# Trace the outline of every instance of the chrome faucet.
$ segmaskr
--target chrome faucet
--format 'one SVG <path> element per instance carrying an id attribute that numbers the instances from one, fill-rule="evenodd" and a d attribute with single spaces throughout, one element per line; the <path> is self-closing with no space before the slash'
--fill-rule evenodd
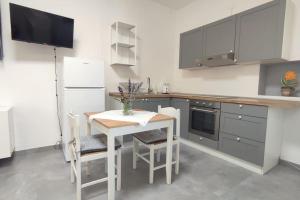
<path id="1" fill-rule="evenodd" d="M 148 91 L 148 93 L 152 93 L 153 91 L 151 88 L 151 81 L 150 77 L 147 77 Z"/>

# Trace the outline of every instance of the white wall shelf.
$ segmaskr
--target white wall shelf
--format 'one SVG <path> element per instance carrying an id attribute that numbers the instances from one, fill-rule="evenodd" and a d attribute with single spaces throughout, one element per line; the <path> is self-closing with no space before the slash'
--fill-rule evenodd
<path id="1" fill-rule="evenodd" d="M 121 22 L 116 22 L 111 25 L 111 64 L 112 66 L 116 66 L 116 65 L 129 67 L 131 66 L 135 66 L 137 58 L 136 51 L 137 50 L 136 45 L 137 41 L 136 36 L 136 26 Z"/>

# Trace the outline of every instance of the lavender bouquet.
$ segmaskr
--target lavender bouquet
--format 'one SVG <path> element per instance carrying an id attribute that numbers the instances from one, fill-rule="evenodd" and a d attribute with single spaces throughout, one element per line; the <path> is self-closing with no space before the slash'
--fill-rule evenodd
<path id="1" fill-rule="evenodd" d="M 135 101 L 135 97 L 138 92 L 143 84 L 143 82 L 137 83 L 131 82 L 131 79 L 129 79 L 128 82 L 128 84 L 124 86 L 125 85 L 120 85 L 118 86 L 118 90 L 120 94 L 120 99 L 116 99 L 119 100 L 123 105 L 123 114 L 125 115 L 129 115 L 133 114 L 132 109 L 133 102 Z"/>

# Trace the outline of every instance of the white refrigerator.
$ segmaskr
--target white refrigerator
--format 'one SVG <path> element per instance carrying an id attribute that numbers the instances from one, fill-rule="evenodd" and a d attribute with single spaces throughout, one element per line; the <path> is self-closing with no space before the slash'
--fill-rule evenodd
<path id="1" fill-rule="evenodd" d="M 65 57 L 62 69 L 59 72 L 58 77 L 59 91 L 58 95 L 59 99 L 59 112 L 60 120 L 62 131 L 62 145 L 65 158 L 66 162 L 70 160 L 68 148 L 68 143 L 70 140 L 70 129 L 67 114 L 71 112 L 75 114 L 79 114 L 81 117 L 81 135 L 85 134 L 86 126 L 86 119 L 83 114 L 86 112 L 101 112 L 105 110 L 105 95 L 104 72 L 104 63 L 101 61 L 93 61 L 81 59 L 77 58 Z M 96 130 L 91 130 L 94 132 Z"/>

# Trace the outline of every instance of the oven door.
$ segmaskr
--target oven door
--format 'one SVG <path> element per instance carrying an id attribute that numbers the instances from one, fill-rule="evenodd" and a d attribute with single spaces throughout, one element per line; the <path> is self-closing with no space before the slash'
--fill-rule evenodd
<path id="1" fill-rule="evenodd" d="M 190 134 L 192 134 L 203 137 L 218 141 L 219 139 L 219 132 L 220 114 L 220 110 L 216 109 L 205 108 L 201 107 L 191 106 L 190 109 L 190 113 L 189 130 Z"/>

